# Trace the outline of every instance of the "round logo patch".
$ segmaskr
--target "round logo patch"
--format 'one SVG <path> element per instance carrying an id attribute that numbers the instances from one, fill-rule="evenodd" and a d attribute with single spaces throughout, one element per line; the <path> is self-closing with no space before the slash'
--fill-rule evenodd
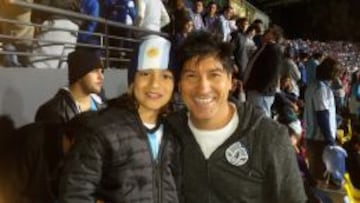
<path id="1" fill-rule="evenodd" d="M 235 166 L 240 166 L 245 164 L 248 160 L 248 153 L 245 147 L 239 142 L 236 142 L 234 143 L 226 149 L 225 154 L 226 160 L 231 164 Z"/>

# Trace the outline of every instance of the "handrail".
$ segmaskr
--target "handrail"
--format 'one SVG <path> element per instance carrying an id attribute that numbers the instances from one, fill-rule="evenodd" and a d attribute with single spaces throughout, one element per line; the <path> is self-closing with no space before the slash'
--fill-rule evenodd
<path id="1" fill-rule="evenodd" d="M 26 1 L 13 0 L 9 0 L 10 3 L 19 6 L 28 8 L 57 14 L 66 16 L 83 20 L 94 21 L 99 23 L 106 24 L 111 26 L 129 29 L 134 31 L 143 32 L 150 34 L 152 34 L 161 35 L 166 37 L 169 36 L 165 33 L 149 30 L 148 30 L 134 26 L 128 25 L 121 23 L 105 19 L 106 18 L 95 17 L 75 12 L 47 6 L 39 4 L 26 2 Z"/>
<path id="2" fill-rule="evenodd" d="M 39 41 L 42 42 L 56 44 L 63 44 L 72 45 L 75 47 L 76 45 L 84 47 L 93 48 L 105 49 L 103 46 L 99 45 L 90 44 L 84 43 L 73 43 L 62 41 L 46 40 L 42 40 L 31 38 L 25 38 L 17 37 L 6 35 L 0 34 L 0 39 L 3 38 L 1 39 L 19 40 L 25 40 L 39 42 Z M 127 48 L 117 47 L 109 46 L 108 49 L 110 50 L 123 51 L 127 52 L 131 52 L 134 50 Z"/>

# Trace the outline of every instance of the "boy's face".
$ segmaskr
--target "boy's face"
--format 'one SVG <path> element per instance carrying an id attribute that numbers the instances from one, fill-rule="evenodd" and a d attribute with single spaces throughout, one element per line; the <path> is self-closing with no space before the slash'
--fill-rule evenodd
<path id="1" fill-rule="evenodd" d="M 174 85 L 174 80 L 172 72 L 168 70 L 152 69 L 147 70 L 143 70 L 136 73 L 133 85 L 134 91 L 134 95 L 139 105 L 139 112 L 148 112 L 150 111 L 157 112 L 169 102 L 172 96 Z"/>

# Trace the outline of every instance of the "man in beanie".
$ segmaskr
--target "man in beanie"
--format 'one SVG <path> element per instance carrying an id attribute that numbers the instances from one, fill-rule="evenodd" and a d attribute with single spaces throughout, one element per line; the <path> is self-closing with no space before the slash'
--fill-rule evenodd
<path id="1" fill-rule="evenodd" d="M 104 76 L 103 75 L 103 66 L 99 57 L 96 52 L 90 50 L 80 49 L 69 54 L 68 59 L 68 74 L 69 86 L 61 88 L 54 97 L 41 106 L 37 111 L 35 118 L 35 122 L 47 122 L 64 124 L 67 122 L 77 114 L 91 110 L 94 111 L 99 110 L 103 105 L 101 98 L 98 95 L 102 89 Z"/>

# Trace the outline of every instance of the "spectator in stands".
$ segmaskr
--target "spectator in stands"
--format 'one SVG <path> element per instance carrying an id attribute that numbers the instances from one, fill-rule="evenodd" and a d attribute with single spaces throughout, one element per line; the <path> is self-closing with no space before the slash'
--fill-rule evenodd
<path id="1" fill-rule="evenodd" d="M 244 75 L 245 90 L 247 91 L 247 100 L 258 108 L 265 112 L 268 117 L 271 117 L 271 107 L 274 101 L 276 91 L 279 86 L 280 74 L 281 69 L 283 64 L 283 54 L 280 48 L 279 43 L 282 39 L 282 30 L 278 25 L 272 25 L 265 33 L 262 40 L 262 47 L 259 49 L 257 51 L 249 62 L 246 68 Z"/>
<path id="2" fill-rule="evenodd" d="M 315 82 L 316 78 L 316 72 L 317 66 L 321 63 L 323 56 L 323 54 L 319 52 L 315 53 L 313 55 L 305 64 L 307 76 L 307 85 L 309 85 L 314 82 Z"/>
<path id="3" fill-rule="evenodd" d="M 300 94 L 300 98 L 303 99 L 304 99 L 304 94 L 307 82 L 307 75 L 306 68 L 305 64 L 306 64 L 309 58 L 309 56 L 307 52 L 301 51 L 299 55 L 298 68 L 300 72 L 301 78 L 299 82 Z"/>
<path id="4" fill-rule="evenodd" d="M 229 92 L 232 87 L 232 76 L 233 66 L 231 57 L 230 44 L 222 42 L 221 38 L 217 38 L 209 33 L 201 32 L 189 36 L 182 46 L 178 60 L 180 61 L 180 72 L 179 89 L 183 100 L 187 108 L 169 117 L 169 122 L 182 144 L 182 180 L 184 199 L 189 202 L 305 202 L 306 200 L 294 153 L 290 143 L 286 129 L 274 121 L 266 117 L 247 103 L 240 104 L 236 101 L 229 101 Z"/>
<path id="5" fill-rule="evenodd" d="M 208 3 L 207 7 L 207 11 L 204 17 L 204 22 L 206 30 L 207 31 L 216 35 L 220 35 L 221 37 L 221 23 L 218 14 L 217 15 L 218 9 L 218 5 L 213 1 L 212 1 Z"/>
<path id="6" fill-rule="evenodd" d="M 256 31 L 256 35 L 254 37 L 254 41 L 256 46 L 259 48 L 262 46 L 262 36 L 264 28 L 263 21 L 260 19 L 255 19 L 252 24 L 254 26 L 257 28 Z"/>
<path id="7" fill-rule="evenodd" d="M 33 54 L 30 60 L 34 68 L 65 68 L 66 66 L 65 60 L 68 54 L 74 50 L 79 28 L 80 21 L 70 17 L 60 15 L 56 13 L 52 13 L 35 10 L 34 9 L 32 18 L 34 22 L 42 24 L 42 26 L 36 34 L 36 42 L 33 48 Z M 51 1 L 45 0 L 35 0 L 35 2 L 46 6 L 62 9 L 67 11 L 80 12 L 80 0 L 55 0 Z"/>
<path id="8" fill-rule="evenodd" d="M 238 18 L 236 21 L 236 25 L 238 29 L 238 31 L 244 34 L 247 30 L 249 26 L 249 22 L 248 18 L 244 17 L 240 17 L 242 18 Z"/>
<path id="9" fill-rule="evenodd" d="M 18 6 L 11 4 L 9 0 L 0 0 L 0 6 L 1 8 L 0 17 L 10 20 L 15 20 L 19 22 L 15 23 L 0 22 L 0 34 L 7 35 L 12 37 L 16 37 L 18 39 L 12 40 L 2 39 L 3 44 L 1 45 L 4 51 L 30 52 L 31 48 L 32 41 L 30 41 L 34 35 L 34 26 L 24 25 L 20 23 L 31 23 L 31 9 L 26 8 L 22 8 Z M 3 62 L 2 62 L 4 66 L 13 67 L 25 67 L 29 65 L 29 60 L 28 56 L 18 56 L 13 54 L 5 55 Z M 31 4 L 34 0 L 21 0 Z"/>
<path id="10" fill-rule="evenodd" d="M 106 19 L 120 23 L 128 25 L 134 25 L 136 17 L 136 12 L 135 2 L 132 0 L 105 0 L 103 3 L 103 15 Z M 110 57 L 115 59 L 110 62 L 110 66 L 113 67 L 119 68 L 121 64 L 120 63 L 119 59 L 126 57 L 127 52 L 120 50 L 114 50 L 120 48 L 132 48 L 132 43 L 123 39 L 115 38 L 117 37 L 130 38 L 132 34 L 130 29 L 116 26 L 109 25 L 108 28 L 108 34 L 109 32 L 108 39 L 108 45 L 113 49 L 109 49 L 109 53 Z"/>
<path id="11" fill-rule="evenodd" d="M 172 13 L 172 20 L 171 24 L 173 24 L 173 27 L 172 34 L 176 34 L 177 33 L 182 32 L 183 28 L 183 21 L 191 16 L 191 9 L 187 8 L 185 4 L 184 0 L 177 0 L 174 2 L 176 2 L 174 6 L 176 7 L 172 10 L 174 10 Z"/>
<path id="12" fill-rule="evenodd" d="M 93 111 L 98 110 L 103 107 L 103 103 L 98 95 L 102 89 L 103 83 L 103 66 L 97 53 L 91 50 L 84 49 L 80 49 L 68 55 L 68 61 L 69 67 L 68 71 L 69 87 L 65 87 L 60 89 L 55 96 L 44 104 L 40 106 L 36 113 L 35 121 L 40 122 L 47 122 L 65 124 L 77 114 L 91 110 Z"/>
<path id="13" fill-rule="evenodd" d="M 135 24 L 141 28 L 154 31 L 160 31 L 162 27 L 170 23 L 170 18 L 166 9 L 161 0 L 136 0 L 137 18 L 136 16 Z"/>
<path id="14" fill-rule="evenodd" d="M 295 62 L 296 52 L 295 54 L 295 49 L 290 46 L 289 46 L 285 49 L 284 56 L 284 62 L 281 75 L 289 75 L 291 79 L 292 87 L 292 88 L 291 92 L 297 97 L 301 96 L 300 95 L 300 90 L 298 84 L 301 78 L 301 74 L 296 63 Z"/>
<path id="15" fill-rule="evenodd" d="M 192 14 L 192 18 L 194 25 L 194 30 L 197 31 L 201 30 L 205 30 L 205 26 L 203 16 L 204 4 L 203 0 L 196 0 L 194 3 L 194 8 Z"/>
<path id="16" fill-rule="evenodd" d="M 231 39 L 232 28 L 230 24 L 230 21 L 234 14 L 234 11 L 232 7 L 230 6 L 225 6 L 223 12 L 223 14 L 219 17 L 221 25 L 221 32 L 223 39 L 223 41 L 229 42 Z"/>
<path id="17" fill-rule="evenodd" d="M 78 34 L 77 42 L 82 43 L 95 45 L 99 45 L 100 41 L 99 36 L 95 36 L 94 33 L 97 30 L 98 22 L 89 20 L 85 20 L 87 21 L 83 21 L 80 27 L 80 30 L 83 31 Z M 100 17 L 100 4 L 98 0 L 82 0 L 81 3 L 80 13 L 96 18 Z"/>
<path id="18" fill-rule="evenodd" d="M 237 65 L 238 70 L 236 75 L 236 79 L 241 80 L 243 79 L 244 72 L 248 62 L 249 58 L 247 54 L 246 45 L 247 38 L 243 32 L 242 28 L 245 28 L 241 25 L 245 25 L 246 18 L 239 18 L 236 22 L 238 29 L 238 30 L 231 33 L 231 39 L 230 43 L 232 44 L 233 54 L 236 67 Z"/>
<path id="19" fill-rule="evenodd" d="M 360 114 L 360 72 L 356 72 L 352 74 L 351 89 L 351 94 L 349 100 L 349 111 L 351 115 L 355 120 L 359 118 Z"/>
<path id="20" fill-rule="evenodd" d="M 174 41 L 173 45 L 176 50 L 183 42 L 193 30 L 194 26 L 192 19 L 190 15 L 187 16 L 184 16 L 180 19 L 178 20 L 182 22 L 179 22 L 180 26 L 181 24 L 181 29 L 177 32 L 175 34 Z"/>
<path id="21" fill-rule="evenodd" d="M 60 187 L 60 203 L 81 202 L 95 202 L 95 199 L 101 199 L 105 202 L 121 202 L 125 203 L 136 202 L 152 202 L 179 203 L 175 180 L 175 176 L 180 168 L 174 164 L 176 152 L 174 138 L 163 122 L 163 117 L 166 113 L 167 106 L 173 93 L 174 83 L 173 67 L 170 62 L 170 41 L 157 36 L 150 36 L 141 42 L 138 52 L 131 67 L 128 71 L 129 92 L 110 103 L 108 108 L 88 119 L 83 120 L 78 132 L 79 137 L 75 143 L 65 167 Z"/>
<path id="22" fill-rule="evenodd" d="M 336 121 L 336 109 L 334 97 L 332 90 L 330 87 L 331 83 L 335 78 L 339 70 L 339 62 L 332 58 L 328 57 L 316 68 L 316 80 L 308 86 L 305 95 L 305 111 L 306 133 L 306 141 L 309 163 L 309 169 L 314 178 L 318 180 L 322 180 L 325 171 L 325 167 L 322 161 L 322 156 L 325 146 L 335 146 L 336 132 L 337 128 Z"/>
<path id="23" fill-rule="evenodd" d="M 247 55 L 249 59 L 257 49 L 257 48 L 253 39 L 256 33 L 256 27 L 254 26 L 250 26 L 246 29 L 245 33 L 246 39 L 245 47 L 246 45 Z"/>

